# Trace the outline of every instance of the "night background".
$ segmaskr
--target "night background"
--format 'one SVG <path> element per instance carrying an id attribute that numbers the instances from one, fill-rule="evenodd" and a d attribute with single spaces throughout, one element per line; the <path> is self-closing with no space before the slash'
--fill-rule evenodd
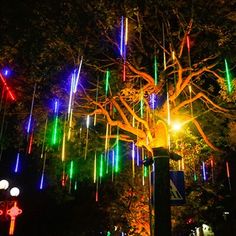
<path id="1" fill-rule="evenodd" d="M 14 236 L 75 236 L 91 235 L 122 236 L 126 235 L 141 236 L 232 236 L 236 235 L 236 94 L 235 90 L 236 56 L 236 1 L 218 0 L 178 1 L 140 0 L 115 1 L 51 0 L 34 1 L 28 0 L 1 0 L 0 11 L 1 19 L 0 34 L 0 180 L 9 180 L 9 188 L 0 190 L 0 235 L 9 235 L 9 230 L 14 220 L 6 213 L 15 203 L 23 211 L 15 219 Z M 169 170 L 184 173 L 184 201 L 174 206 L 174 200 L 164 200 L 182 193 L 179 189 L 173 189 L 165 195 L 165 191 L 170 189 L 169 180 L 165 183 L 164 176 Z M 156 148 L 168 154 L 168 168 L 160 167 L 157 161 Z M 16 197 L 9 196 L 11 187 L 18 187 L 21 193 Z M 165 234 L 161 233 L 160 221 L 171 225 Z"/>

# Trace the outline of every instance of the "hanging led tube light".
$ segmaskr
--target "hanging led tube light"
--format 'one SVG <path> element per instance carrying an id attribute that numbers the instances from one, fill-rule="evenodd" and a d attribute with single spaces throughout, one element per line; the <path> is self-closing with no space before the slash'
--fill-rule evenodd
<path id="1" fill-rule="evenodd" d="M 132 171 L 133 179 L 135 176 L 135 145 L 133 141 L 132 143 Z"/>
<path id="2" fill-rule="evenodd" d="M 120 41 L 120 54 L 123 59 L 123 81 L 127 80 L 126 79 L 126 70 L 125 66 L 126 60 L 127 49 L 128 37 L 128 19 L 126 16 L 125 21 L 124 23 L 124 18 L 122 15 L 121 20 L 121 24 Z"/>
<path id="3" fill-rule="evenodd" d="M 69 178 L 69 182 L 70 180 L 69 185 L 69 193 L 71 193 L 72 181 L 74 169 L 74 164 L 73 159 L 70 163 Z"/>
<path id="4" fill-rule="evenodd" d="M 116 147 L 115 158 L 115 164 L 114 168 L 115 166 L 114 172 L 117 173 L 118 173 L 119 169 L 119 163 L 120 155 L 120 151 L 119 136 L 119 127 L 117 127 L 116 143 Z"/>
<path id="5" fill-rule="evenodd" d="M 105 88 L 105 92 L 106 98 L 108 96 L 109 86 L 110 75 L 110 71 L 108 70 L 107 69 L 106 74 Z"/>
<path id="6" fill-rule="evenodd" d="M 157 57 L 155 54 L 154 59 L 154 84 L 157 85 L 158 81 L 158 66 L 157 61 Z"/>
<path id="7" fill-rule="evenodd" d="M 34 86 L 33 96 L 32 97 L 31 106 L 29 118 L 27 128 L 27 134 L 29 134 L 31 130 L 32 116 L 34 104 L 35 95 L 36 91 L 36 83 Z"/>
<path id="8" fill-rule="evenodd" d="M 227 61 L 225 58 L 225 67 L 226 75 L 227 83 L 228 93 L 231 94 L 232 90 L 232 81 L 230 77 L 230 74 Z"/>
<path id="9" fill-rule="evenodd" d="M 97 180 L 97 153 L 95 150 L 94 159 L 94 167 L 93 178 L 95 184 Z"/>
<path id="10" fill-rule="evenodd" d="M 44 129 L 44 133 L 42 146 L 41 153 L 40 157 L 43 158 L 45 145 L 46 137 L 47 129 L 47 125 L 48 119 L 46 118 L 45 126 Z"/>
<path id="11" fill-rule="evenodd" d="M 58 143 L 58 116 L 59 104 L 58 100 L 55 100 L 54 107 L 54 122 L 53 126 L 52 139 L 52 145 L 54 145 Z"/>
<path id="12" fill-rule="evenodd" d="M 206 169 L 205 163 L 206 162 L 202 161 L 202 166 L 203 180 L 206 181 L 207 180 Z"/>
<path id="13" fill-rule="evenodd" d="M 32 132 L 30 135 L 28 146 L 28 148 L 27 153 L 30 154 L 31 154 L 32 150 L 33 140 L 33 129 Z"/>
<path id="14" fill-rule="evenodd" d="M 99 83 L 99 79 L 97 77 L 97 81 L 96 92 L 96 104 L 98 101 L 98 89 L 99 85 L 98 87 Z M 94 117 L 94 121 L 93 125 L 96 126 L 97 118 L 97 114 L 95 113 Z M 95 107 L 95 111 L 97 108 L 97 104 Z"/>
<path id="15" fill-rule="evenodd" d="M 104 166 L 103 154 L 101 154 L 100 157 L 100 163 L 99 170 L 100 184 L 103 176 L 103 164 Z"/>
<path id="16" fill-rule="evenodd" d="M 123 58 L 123 52 L 124 48 L 123 44 L 124 46 L 124 18 L 122 15 L 121 20 L 121 26 L 120 41 L 120 54 Z"/>
<path id="17" fill-rule="evenodd" d="M 77 69 L 74 73 L 76 74 L 74 75 L 75 77 L 73 85 L 73 93 L 76 93 L 77 91 L 78 83 L 80 78 L 80 74 L 83 60 L 83 57 L 81 57 L 81 58 L 78 70 Z"/>
<path id="18" fill-rule="evenodd" d="M 229 164 L 227 160 L 226 162 L 226 171 L 228 180 L 229 190 L 231 191 L 232 190 L 230 177 L 230 173 Z"/>
<path id="19" fill-rule="evenodd" d="M 43 164 L 41 176 L 40 183 L 40 187 L 39 187 L 41 191 L 44 187 L 44 177 L 45 173 L 46 159 L 46 152 L 44 155 Z"/>
<path id="20" fill-rule="evenodd" d="M 114 175 L 115 161 L 115 152 L 113 148 L 112 151 L 112 183 L 114 179 Z"/>
<path id="21" fill-rule="evenodd" d="M 89 129 L 90 121 L 90 117 L 91 116 L 87 115 L 86 124 L 86 138 L 85 142 L 86 140 L 85 151 L 84 159 L 88 158 L 87 157 L 88 147 L 88 141 Z"/>
<path id="22" fill-rule="evenodd" d="M 4 86 L 4 87 L 6 90 L 12 101 L 16 101 L 16 99 L 13 93 L 8 86 L 5 79 L 0 72 L 0 78 Z"/>
<path id="23" fill-rule="evenodd" d="M 15 166 L 14 171 L 16 173 L 18 173 L 19 169 L 20 155 L 19 151 L 17 154 Z"/>

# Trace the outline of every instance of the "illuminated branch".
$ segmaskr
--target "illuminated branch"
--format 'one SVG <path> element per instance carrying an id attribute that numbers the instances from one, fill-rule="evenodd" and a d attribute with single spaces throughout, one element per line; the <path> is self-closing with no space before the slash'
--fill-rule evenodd
<path id="1" fill-rule="evenodd" d="M 156 87 L 155 85 L 153 77 L 151 76 L 147 73 L 140 71 L 136 69 L 130 64 L 128 64 L 129 69 L 134 73 L 136 74 L 140 77 L 144 79 L 144 80 L 148 83 L 144 85 L 143 88 L 144 91 L 151 91 L 151 90 L 156 93 L 159 93 L 162 89 L 165 83 L 165 80 L 162 80 L 161 83 L 159 83 Z"/>
<path id="2" fill-rule="evenodd" d="M 120 100 L 122 103 L 133 117 L 138 121 L 143 124 L 146 130 L 147 130 L 147 134 L 149 141 L 152 141 L 152 138 L 148 123 L 144 120 L 142 119 L 138 116 L 137 115 L 130 107 L 122 97 L 120 97 Z"/>
<path id="3" fill-rule="evenodd" d="M 93 111 L 90 115 L 97 114 L 101 114 L 105 115 L 106 118 L 109 125 L 113 126 L 117 126 L 123 130 L 131 133 L 138 137 L 139 144 L 141 147 L 141 145 L 145 146 L 149 151 L 150 149 L 143 140 L 146 140 L 146 134 L 143 130 L 136 128 L 132 127 L 129 123 L 129 122 L 125 124 L 118 120 L 114 121 L 109 114 L 109 112 L 103 107 L 101 103 L 94 101 L 91 97 L 87 95 L 82 85 L 80 85 L 80 89 L 81 88 L 83 92 L 85 97 L 93 104 L 100 108 Z M 120 114 L 124 114 L 125 117 L 125 115 L 122 110 Z M 121 97 L 121 96 L 119 98 L 123 99 Z M 114 103 L 114 100 L 113 101 Z"/>
<path id="4" fill-rule="evenodd" d="M 193 119 L 193 122 L 197 129 L 200 134 L 208 146 L 212 148 L 214 150 L 220 152 L 222 152 L 222 150 L 217 147 L 213 144 L 211 142 L 203 131 L 199 123 L 196 119 Z"/>
<path id="5" fill-rule="evenodd" d="M 135 128 L 129 125 L 125 124 L 118 120 L 112 120 L 107 110 L 104 109 L 100 103 L 94 102 L 94 104 L 101 108 L 99 109 L 98 109 L 91 113 L 91 115 L 95 114 L 101 114 L 105 115 L 108 123 L 112 126 L 117 126 L 122 129 L 122 130 L 127 131 L 143 139 L 144 138 L 146 137 L 145 132 L 144 132 L 140 129 Z"/>
<path id="6" fill-rule="evenodd" d="M 146 80 L 150 85 L 154 86 L 154 81 L 153 77 L 146 73 L 138 70 L 134 68 L 131 64 L 127 64 L 130 70 L 134 73 L 138 75 L 142 78 Z"/>
<path id="7" fill-rule="evenodd" d="M 181 83 L 182 85 L 183 77 L 182 79 L 183 70 L 179 62 L 178 75 L 178 80 L 176 86 L 176 91 L 179 91 L 180 89 Z M 171 96 L 170 99 L 171 101 Z"/>
<path id="8" fill-rule="evenodd" d="M 223 79 L 220 75 L 219 77 L 219 73 L 218 75 L 215 71 L 213 71 L 208 68 L 206 68 L 206 71 L 214 75 L 218 80 L 223 81 L 224 81 L 224 77 Z"/>
<path id="9" fill-rule="evenodd" d="M 186 87 L 190 82 L 192 78 L 200 75 L 207 71 L 209 71 L 209 68 L 213 68 L 216 64 L 213 64 L 213 65 L 206 67 L 202 67 L 204 68 L 197 70 L 199 71 L 195 71 L 191 73 L 187 77 L 182 83 L 179 81 L 178 80 L 177 87 L 175 93 L 171 96 L 170 97 L 170 101 L 174 101 Z M 182 76 L 182 73 L 181 74 Z"/>
<path id="10" fill-rule="evenodd" d="M 186 105 L 191 103 L 198 99 L 203 98 L 208 102 L 214 107 L 223 112 L 227 112 L 230 110 L 220 107 L 220 106 L 216 104 L 204 94 L 201 92 L 199 93 L 191 99 L 186 100 L 179 104 L 179 105 L 172 109 L 172 112 L 176 112 Z"/>
<path id="11" fill-rule="evenodd" d="M 127 142 L 133 143 L 134 140 L 130 138 L 130 136 L 122 134 L 119 134 L 119 140 Z M 114 135 L 109 135 L 107 136 L 103 135 L 105 136 L 100 136 L 100 138 L 107 139 L 105 138 L 113 139 L 117 139 L 117 135 L 116 134 Z"/>
<path id="12" fill-rule="evenodd" d="M 125 123 L 126 124 L 130 126 L 130 123 L 126 117 L 126 116 L 123 111 L 119 105 L 115 100 L 113 97 L 111 100 L 112 104 L 113 104 L 121 116 Z"/>
<path id="13" fill-rule="evenodd" d="M 220 152 L 222 152 L 222 150 L 214 145 L 208 138 L 204 131 L 202 130 L 201 126 L 197 120 L 196 121 L 196 117 L 191 117 L 187 115 L 183 115 L 181 116 L 183 120 L 185 120 L 184 124 L 186 124 L 190 122 L 194 122 L 193 123 L 197 129 L 199 133 L 207 145 L 214 150 Z"/>
<path id="14" fill-rule="evenodd" d="M 207 63 L 207 61 L 212 60 L 217 58 L 220 54 L 215 54 L 213 55 L 212 55 L 208 57 L 203 59 L 199 62 L 194 64 L 193 67 L 194 68 L 196 68 L 202 65 Z"/>

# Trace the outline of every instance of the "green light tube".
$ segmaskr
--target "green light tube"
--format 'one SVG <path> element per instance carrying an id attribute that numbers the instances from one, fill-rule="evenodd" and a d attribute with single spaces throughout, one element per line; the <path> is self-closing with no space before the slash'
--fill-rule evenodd
<path id="1" fill-rule="evenodd" d="M 56 144 L 58 140 L 57 138 L 57 134 L 58 120 L 58 116 L 56 117 L 54 123 L 55 121 L 54 125 L 53 140 L 53 144 Z"/>
<path id="2" fill-rule="evenodd" d="M 154 59 L 154 81 L 155 85 L 157 85 L 158 79 L 158 71 L 157 58 L 155 54 Z"/>
<path id="3" fill-rule="evenodd" d="M 230 76 L 228 65 L 226 58 L 225 60 L 225 64 L 226 76 L 227 82 L 228 92 L 231 93 L 232 91 L 232 83 L 231 85 L 232 82 Z"/>
<path id="4" fill-rule="evenodd" d="M 109 85 L 110 73 L 108 69 L 106 72 L 106 78 L 105 91 L 106 96 L 107 98 L 109 87 Z"/>
<path id="5" fill-rule="evenodd" d="M 146 166 L 144 166 L 143 172 L 143 176 L 146 177 L 148 176 L 148 167 Z"/>
<path id="6" fill-rule="evenodd" d="M 115 159 L 115 152 L 113 148 L 112 151 L 112 182 L 114 179 L 114 173 Z"/>
<path id="7" fill-rule="evenodd" d="M 119 129 L 117 126 L 117 130 L 116 145 L 116 153 L 115 168 L 115 169 L 116 174 L 119 170 L 119 166 L 120 152 L 119 137 Z"/>
<path id="8" fill-rule="evenodd" d="M 71 161 L 70 166 L 70 175 L 69 176 L 71 180 L 73 176 L 73 161 Z"/>
<path id="9" fill-rule="evenodd" d="M 197 175 L 198 174 L 194 173 L 194 181 L 197 181 L 198 180 Z"/>
<path id="10" fill-rule="evenodd" d="M 96 156 L 97 154 L 95 150 L 94 161 L 94 171 L 93 175 L 94 179 L 93 177 L 94 181 L 94 183 L 96 183 L 97 173 L 97 157 Z"/>
<path id="11" fill-rule="evenodd" d="M 52 144 L 54 145 L 56 144 L 58 140 L 57 136 L 58 122 L 58 102 L 56 99 L 54 107 L 54 125 L 52 137 Z"/>
<path id="12" fill-rule="evenodd" d="M 100 159 L 100 166 L 99 177 L 102 178 L 103 176 L 103 154 L 101 154 Z"/>
<path id="13" fill-rule="evenodd" d="M 75 181 L 74 186 L 74 190 L 77 190 L 77 181 Z"/>

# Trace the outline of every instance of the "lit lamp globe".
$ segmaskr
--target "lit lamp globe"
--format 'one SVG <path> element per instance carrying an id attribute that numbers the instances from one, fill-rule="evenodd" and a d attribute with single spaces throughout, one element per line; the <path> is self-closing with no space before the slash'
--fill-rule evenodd
<path id="1" fill-rule="evenodd" d="M 20 192 L 19 188 L 15 187 L 13 187 L 12 189 L 11 187 L 10 194 L 12 197 L 17 197 L 18 196 Z"/>
<path id="2" fill-rule="evenodd" d="M 172 128 L 174 131 L 180 131 L 181 127 L 182 129 L 182 124 L 178 122 L 174 122 L 176 123 L 173 123 Z"/>
<path id="3" fill-rule="evenodd" d="M 6 190 L 9 186 L 9 182 L 6 180 L 4 179 L 0 181 L 0 190 Z"/>

